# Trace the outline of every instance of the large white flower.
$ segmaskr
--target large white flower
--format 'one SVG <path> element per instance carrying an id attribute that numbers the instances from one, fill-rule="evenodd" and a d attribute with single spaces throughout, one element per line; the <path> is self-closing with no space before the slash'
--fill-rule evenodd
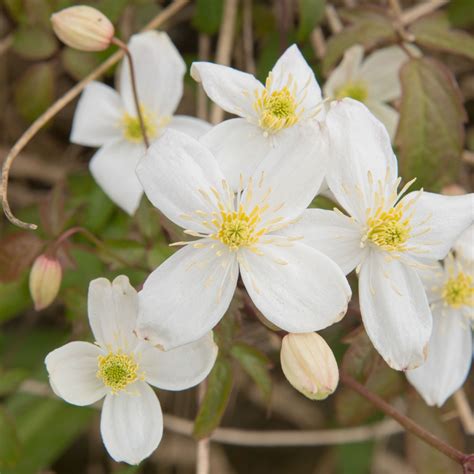
<path id="1" fill-rule="evenodd" d="M 225 110 L 240 117 L 225 121 L 213 128 L 203 139 L 205 145 L 212 148 L 221 168 L 226 175 L 233 189 L 238 189 L 241 174 L 245 180 L 251 176 L 262 159 L 272 147 L 277 147 L 288 135 L 288 131 L 305 123 L 317 115 L 322 108 L 321 92 L 313 72 L 307 63 L 296 45 L 292 45 L 281 56 L 269 74 L 264 85 L 252 75 L 226 66 L 205 62 L 194 62 L 191 68 L 191 74 L 194 79 L 201 82 L 207 95 L 217 104 Z M 234 163 L 239 162 L 238 170 Z"/>
<path id="2" fill-rule="evenodd" d="M 329 188 L 348 215 L 341 212 L 313 209 L 308 209 L 292 231 L 305 236 L 302 242 L 322 251 L 339 264 L 346 274 L 357 268 L 359 275 L 359 296 L 362 316 L 366 330 L 374 345 L 390 366 L 399 370 L 415 368 L 423 363 L 426 356 L 426 347 L 432 330 L 432 318 L 424 288 L 416 269 L 422 267 L 426 259 L 444 259 L 456 238 L 474 221 L 473 206 L 473 195 L 457 196 L 445 196 L 419 191 L 404 194 L 409 184 L 398 193 L 397 163 L 385 127 L 359 102 L 349 99 L 333 102 L 326 118 L 329 137 L 330 166 L 326 178 Z M 339 126 L 334 128 L 333 122 L 337 122 Z"/>
<path id="3" fill-rule="evenodd" d="M 86 87 L 79 101 L 74 118 L 71 135 L 71 142 L 92 147 L 101 147 L 93 157 L 90 163 L 91 173 L 107 195 L 119 206 L 132 216 L 139 204 L 143 190 L 135 174 L 135 169 L 138 161 L 145 151 L 141 130 L 133 97 L 130 72 L 127 60 L 125 59 L 120 70 L 119 92 L 99 82 L 93 82 Z M 132 36 L 128 46 L 134 60 L 138 93 L 147 134 L 151 142 L 157 139 L 164 129 L 168 127 L 180 130 L 197 137 L 205 133 L 211 128 L 209 124 L 196 118 L 185 116 L 173 116 L 183 94 L 183 79 L 186 69 L 185 63 L 166 33 L 151 31 Z"/>
<path id="4" fill-rule="evenodd" d="M 137 319 L 138 299 L 136 292 L 125 276 L 119 276 L 111 283 L 103 277 L 90 282 L 88 301 L 89 320 L 96 343 L 82 342 L 71 342 L 51 352 L 45 360 L 52 388 L 57 395 L 72 404 L 82 406 L 94 403 L 104 397 L 101 419 L 101 432 L 104 443 L 113 460 L 137 464 L 156 449 L 162 437 L 163 421 L 160 404 L 155 393 L 149 385 L 168 390 L 184 390 L 199 383 L 209 374 L 218 353 L 211 332 L 197 341 L 165 353 L 137 337 L 134 332 Z"/>
<path id="5" fill-rule="evenodd" d="M 435 270 L 421 272 L 422 279 L 425 285 L 433 316 L 433 330 L 429 343 L 427 360 L 421 367 L 407 372 L 407 378 L 428 404 L 442 406 L 445 402 L 464 382 L 469 372 L 472 360 L 472 334 L 471 325 L 474 320 L 474 260 L 464 260 L 457 252 L 455 257 L 450 253 L 442 265 L 437 263 Z M 474 240 L 470 240 L 471 253 L 474 246 Z"/>
<path id="6" fill-rule="evenodd" d="M 140 335 L 166 348 L 175 347 L 200 337 L 217 324 L 227 309 L 234 293 L 240 271 L 243 282 L 254 303 L 271 322 L 289 332 L 309 332 L 321 329 L 339 320 L 345 313 L 351 292 L 344 274 L 331 259 L 301 242 L 303 235 L 292 231 L 296 221 L 318 190 L 324 175 L 327 159 L 313 159 L 319 145 L 312 130 L 307 129 L 305 135 L 291 134 L 287 140 L 269 153 L 247 181 L 243 179 L 236 194 L 211 151 L 189 136 L 169 129 L 149 150 L 137 167 L 137 173 L 150 200 L 164 214 L 197 240 L 182 243 L 186 246 L 174 254 L 150 275 L 139 295 L 140 311 L 138 329 Z"/>
<path id="7" fill-rule="evenodd" d="M 393 46 L 377 50 L 363 61 L 364 49 L 361 45 L 354 45 L 345 52 L 343 59 L 339 65 L 330 75 L 323 88 L 324 97 L 340 99 L 347 97 L 363 102 L 371 111 L 386 127 L 393 141 L 398 124 L 399 118 L 398 110 L 387 104 L 399 98 L 401 94 L 401 88 L 399 76 L 400 68 L 408 58 L 407 54 L 398 46 Z"/>

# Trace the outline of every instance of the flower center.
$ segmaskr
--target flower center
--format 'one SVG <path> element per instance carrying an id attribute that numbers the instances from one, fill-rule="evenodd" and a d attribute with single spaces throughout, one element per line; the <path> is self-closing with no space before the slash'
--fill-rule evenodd
<path id="1" fill-rule="evenodd" d="M 141 377 L 138 373 L 139 367 L 133 355 L 130 355 L 119 352 L 116 353 L 109 353 L 107 356 L 98 356 L 98 366 L 97 377 L 101 379 L 104 383 L 104 384 L 112 389 L 112 393 L 116 393 L 121 391 Z"/>
<path id="2" fill-rule="evenodd" d="M 366 85 L 362 82 L 350 82 L 336 90 L 336 99 L 341 99 L 347 97 L 363 102 L 367 99 L 368 95 L 368 91 Z"/>
<path id="3" fill-rule="evenodd" d="M 143 136 L 139 118 L 137 116 L 133 116 L 125 112 L 122 118 L 122 128 L 124 137 L 129 141 L 133 143 L 139 143 L 143 142 Z M 149 140 L 157 137 L 161 128 L 165 126 L 169 123 L 170 119 L 169 117 L 165 117 L 157 118 L 156 115 L 150 112 L 143 106 L 140 107 L 143 119 L 145 131 Z"/>
<path id="4" fill-rule="evenodd" d="M 405 250 L 405 244 L 409 238 L 411 229 L 409 219 L 403 217 L 403 211 L 402 206 L 398 205 L 386 211 L 380 209 L 371 217 L 367 221 L 368 230 L 366 236 L 367 239 L 383 249 L 389 251 L 398 251 Z"/>
<path id="5" fill-rule="evenodd" d="M 474 283 L 472 277 L 461 271 L 455 276 L 448 279 L 443 288 L 442 293 L 443 298 L 446 303 L 454 308 L 459 308 L 462 306 L 474 306 Z"/>

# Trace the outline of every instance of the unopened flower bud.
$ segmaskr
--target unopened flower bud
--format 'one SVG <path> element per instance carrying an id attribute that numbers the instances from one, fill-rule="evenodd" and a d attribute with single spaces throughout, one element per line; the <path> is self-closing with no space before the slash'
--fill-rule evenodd
<path id="1" fill-rule="evenodd" d="M 321 400 L 326 398 L 336 389 L 339 378 L 338 366 L 333 353 L 331 349 L 322 337 L 316 333 L 304 333 L 302 334 L 289 334 L 283 337 L 280 357 L 281 361 L 282 369 L 287 379 L 294 388 L 310 399 L 315 400 Z"/>
<path id="2" fill-rule="evenodd" d="M 62 278 L 62 269 L 60 263 L 57 258 L 43 254 L 36 258 L 30 271 L 29 284 L 30 293 L 33 300 L 35 309 L 38 311 L 44 309 L 52 303 L 58 294 Z"/>
<path id="3" fill-rule="evenodd" d="M 107 17 L 98 10 L 89 6 L 82 5 L 66 8 L 52 15 L 51 20 L 54 31 L 61 41 L 73 48 L 84 51 L 100 51 L 108 48 L 114 35 L 114 26 Z"/>

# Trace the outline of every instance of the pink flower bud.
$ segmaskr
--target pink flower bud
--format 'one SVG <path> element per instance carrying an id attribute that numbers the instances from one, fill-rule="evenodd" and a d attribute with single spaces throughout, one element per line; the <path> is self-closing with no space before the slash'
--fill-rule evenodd
<path id="1" fill-rule="evenodd" d="M 108 48 L 114 35 L 114 26 L 106 16 L 96 9 L 92 7 L 82 5 L 66 8 L 52 15 L 51 20 L 53 29 L 57 36 L 67 45 L 73 48 L 84 51 L 100 51 Z"/>
<path id="2" fill-rule="evenodd" d="M 54 300 L 58 294 L 62 278 L 62 269 L 59 261 L 54 257 L 43 254 L 36 258 L 30 271 L 29 284 L 30 293 L 36 310 L 39 311 L 49 306 Z"/>
<path id="3" fill-rule="evenodd" d="M 294 388 L 310 399 L 315 400 L 321 400 L 326 398 L 335 391 L 339 378 L 338 366 L 333 353 L 331 349 L 322 337 L 316 333 L 292 334 L 285 335 L 282 341 L 281 354 L 280 354 L 282 369 L 287 379 Z"/>

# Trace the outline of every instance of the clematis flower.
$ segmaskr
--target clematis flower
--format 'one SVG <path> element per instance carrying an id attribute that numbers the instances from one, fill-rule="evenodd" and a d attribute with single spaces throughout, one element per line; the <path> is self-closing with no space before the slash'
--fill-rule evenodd
<path id="1" fill-rule="evenodd" d="M 238 192 L 234 193 L 225 174 L 209 149 L 193 138 L 169 129 L 148 151 L 137 167 L 137 174 L 149 199 L 159 210 L 196 240 L 179 243 L 185 246 L 167 260 L 148 277 L 139 295 L 140 311 L 138 326 L 139 335 L 168 349 L 199 338 L 217 324 L 229 306 L 235 290 L 239 273 L 252 300 L 265 317 L 278 327 L 291 332 L 309 332 L 326 327 L 343 318 L 352 292 L 340 268 L 325 255 L 301 243 L 302 235 L 292 232 L 295 222 L 314 197 L 324 176 L 327 161 L 313 159 L 319 144 L 311 130 L 302 137 L 298 134 L 291 135 L 285 143 L 270 152 L 248 180 L 242 179 Z"/>
<path id="2" fill-rule="evenodd" d="M 217 348 L 210 333 L 193 343 L 165 353 L 135 336 L 134 329 L 136 324 L 138 308 L 138 295 L 125 276 L 119 276 L 111 283 L 103 277 L 90 282 L 88 300 L 89 323 L 97 343 L 81 342 L 71 342 L 49 353 L 45 360 L 52 388 L 57 395 L 69 403 L 80 406 L 90 405 L 105 397 L 102 409 L 100 429 L 103 441 L 108 452 L 115 461 L 137 464 L 152 453 L 157 447 L 162 437 L 163 425 L 162 411 L 157 397 L 150 385 L 169 390 L 183 390 L 198 384 L 209 374 L 217 355 Z"/>
<path id="3" fill-rule="evenodd" d="M 346 213 L 319 209 L 307 209 L 292 231 L 305 236 L 302 242 L 323 252 L 339 264 L 346 274 L 356 268 L 359 275 L 359 295 L 362 317 L 366 330 L 375 347 L 392 368 L 402 370 L 415 368 L 424 362 L 432 325 L 432 318 L 426 294 L 417 270 L 425 266 L 426 260 L 444 259 L 456 238 L 473 222 L 473 195 L 445 196 L 419 191 L 405 194 L 412 181 L 398 191 L 401 179 L 397 177 L 397 164 L 386 129 L 362 104 L 351 99 L 331 103 L 326 120 L 329 137 L 330 166 L 326 178 L 329 188 Z M 336 121 L 340 127 L 333 126 Z"/>
<path id="4" fill-rule="evenodd" d="M 129 67 L 126 59 L 121 68 L 118 92 L 100 82 L 93 82 L 86 87 L 79 101 L 72 126 L 71 141 L 78 144 L 100 148 L 90 161 L 90 169 L 94 178 L 111 200 L 132 216 L 139 205 L 143 190 L 135 174 L 138 161 L 145 151 L 142 134 L 133 97 Z M 173 115 L 183 94 L 183 78 L 186 69 L 184 61 L 166 33 L 153 31 L 133 35 L 128 46 L 134 60 L 138 93 L 142 113 L 148 138 L 153 141 L 159 137 L 165 128 L 174 128 L 197 137 L 209 130 L 210 126 L 207 122 L 188 116 Z"/>
<path id="5" fill-rule="evenodd" d="M 241 174 L 245 181 L 252 175 L 262 159 L 270 150 L 286 140 L 289 131 L 311 121 L 322 109 L 321 91 L 313 72 L 307 63 L 296 45 L 292 45 L 283 54 L 269 73 L 264 85 L 252 75 L 232 68 L 207 62 L 193 62 L 191 69 L 191 75 L 196 81 L 201 82 L 209 98 L 225 110 L 240 117 L 224 121 L 212 129 L 203 139 L 205 146 L 212 148 L 221 168 L 228 178 L 230 184 L 234 190 L 238 189 Z M 240 167 L 234 166 L 237 160 Z"/>
<path id="6" fill-rule="evenodd" d="M 392 140 L 397 129 L 399 118 L 399 112 L 388 103 L 400 98 L 401 88 L 399 76 L 399 71 L 403 64 L 408 58 L 407 54 L 398 46 L 393 46 L 377 50 L 363 61 L 364 49 L 361 45 L 354 45 L 345 52 L 343 59 L 339 65 L 330 75 L 323 88 L 325 97 L 340 99 L 349 97 L 364 103 L 369 109 L 386 127 Z M 412 48 L 416 55 L 416 50 Z"/>
<path id="7" fill-rule="evenodd" d="M 413 370 L 407 371 L 407 378 L 429 405 L 442 406 L 445 402 L 456 390 L 462 386 L 469 373 L 472 360 L 472 333 L 471 326 L 474 321 L 474 260 L 464 260 L 457 252 L 455 257 L 450 253 L 442 265 L 438 262 L 434 270 L 422 272 L 421 276 L 425 285 L 433 316 L 433 329 L 428 348 L 428 356 L 426 362 L 420 367 Z M 470 240 L 471 252 L 474 245 L 474 240 Z"/>

